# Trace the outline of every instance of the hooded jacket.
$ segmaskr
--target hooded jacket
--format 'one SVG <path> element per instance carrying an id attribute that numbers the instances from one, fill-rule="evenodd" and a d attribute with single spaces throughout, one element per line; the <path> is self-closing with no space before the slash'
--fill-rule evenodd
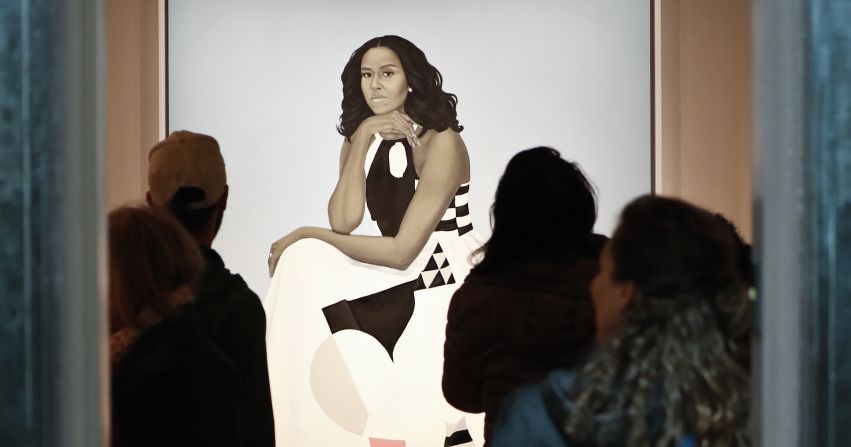
<path id="1" fill-rule="evenodd" d="M 240 395 L 239 404 L 242 421 L 243 445 L 248 446 L 275 446 L 273 413 L 271 401 L 265 341 L 266 331 L 266 316 L 257 294 L 251 291 L 241 276 L 230 272 L 216 251 L 208 247 L 201 247 L 206 266 L 196 289 L 196 305 L 204 327 L 218 346 L 235 366 L 238 374 Z"/>
<path id="2" fill-rule="evenodd" d="M 241 445 L 237 374 L 231 363 L 208 336 L 201 325 L 194 305 L 188 304 L 175 316 L 162 321 L 141 333 L 118 362 L 112 366 L 112 445 L 116 447 L 178 446 L 197 445 L 230 447 Z"/>

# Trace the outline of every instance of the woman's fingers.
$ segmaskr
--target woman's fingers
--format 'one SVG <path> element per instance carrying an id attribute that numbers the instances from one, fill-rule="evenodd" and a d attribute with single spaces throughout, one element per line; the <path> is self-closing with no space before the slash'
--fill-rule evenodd
<path id="1" fill-rule="evenodd" d="M 405 136 L 410 146 L 415 147 L 415 135 L 413 123 L 408 116 L 402 113 L 396 112 L 394 115 L 394 119 L 396 124 Z"/>
<path id="2" fill-rule="evenodd" d="M 387 122 L 379 132 L 388 136 L 394 139 L 405 138 L 410 138 L 410 134 L 401 123 L 395 120 L 392 120 Z"/>
<path id="3" fill-rule="evenodd" d="M 278 247 L 280 246 L 280 239 L 271 245 L 269 254 L 268 258 L 268 262 L 269 274 L 270 278 L 273 276 L 275 268 L 281 255 L 281 251 Z"/>
<path id="4" fill-rule="evenodd" d="M 407 139 L 409 146 L 414 147 L 413 134 L 410 129 L 411 128 L 407 128 L 407 123 L 403 121 L 403 126 L 405 138 Z"/>
<path id="5" fill-rule="evenodd" d="M 410 136 L 401 130 L 394 126 L 392 127 L 388 127 L 378 132 L 383 134 L 393 139 L 398 139 L 408 137 Z"/>
<path id="6" fill-rule="evenodd" d="M 407 129 L 409 129 L 412 135 L 416 135 L 416 129 L 415 122 L 408 115 L 404 113 L 398 112 L 398 113 L 403 119 L 405 123 Z"/>
<path id="7" fill-rule="evenodd" d="M 380 124 L 378 132 L 395 139 L 406 138 L 410 146 L 419 148 L 420 144 L 416 131 L 416 125 L 409 115 L 396 111 L 389 113 L 375 117 L 380 120 L 375 122 Z"/>
<path id="8" fill-rule="evenodd" d="M 401 112 L 395 111 L 385 115 L 389 118 L 395 123 L 402 132 L 400 133 L 409 134 L 414 132 L 414 123 L 412 119 L 407 115 Z"/>
<path id="9" fill-rule="evenodd" d="M 417 125 L 409 115 L 400 112 L 400 114 L 405 120 L 407 125 L 410 126 L 411 137 L 412 143 L 412 147 L 420 147 L 420 142 L 417 133 Z"/>

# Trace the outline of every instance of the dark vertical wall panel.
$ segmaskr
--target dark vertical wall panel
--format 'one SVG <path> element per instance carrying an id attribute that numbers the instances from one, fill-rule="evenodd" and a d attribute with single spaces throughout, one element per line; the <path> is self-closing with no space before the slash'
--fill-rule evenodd
<path id="1" fill-rule="evenodd" d="M 757 147 L 756 239 L 760 268 L 760 355 L 757 363 L 758 429 L 757 445 L 846 447 L 851 439 L 851 253 L 851 26 L 851 4 L 846 0 L 760 0 L 755 3 L 754 22 Z"/>
<path id="2" fill-rule="evenodd" d="M 3 155 L 0 164 L 0 232 L 3 236 L 0 246 L 0 348 L 0 370 L 5 371 L 0 392 L 0 444 L 8 443 L 7 435 L 14 426 L 26 425 L 26 408 L 32 397 L 26 391 L 25 353 L 23 348 L 25 341 L 25 279 L 19 266 L 24 262 L 24 230 L 20 220 L 23 214 L 22 138 L 21 95 L 22 62 L 21 33 L 21 5 L 17 2 L 9 2 L 0 7 L 0 66 L 5 67 L 0 72 L 0 145 Z"/>
<path id="3" fill-rule="evenodd" d="M 101 292 L 103 209 L 101 202 L 101 111 L 100 0 L 12 0 L 0 2 L 0 443 L 3 447 L 34 446 L 101 445 L 105 437 L 105 381 L 103 303 Z"/>
<path id="4" fill-rule="evenodd" d="M 52 328 L 48 327 L 45 311 L 51 304 L 53 281 L 49 278 L 55 274 L 57 236 L 56 223 L 44 211 L 58 202 L 54 163 L 58 162 L 55 143 L 58 139 L 55 110 L 61 107 L 61 70 L 56 57 L 59 31 L 55 9 L 62 10 L 58 2 L 34 2 L 22 0 L 5 2 L 0 7 L 0 144 L 3 154 L 0 175 L 0 249 L 0 296 L 0 369 L 4 378 L 0 383 L 0 444 L 10 446 L 41 445 L 51 431 L 51 418 L 42 410 L 55 390 L 50 382 L 43 380 L 56 346 L 50 343 Z"/>
<path id="5" fill-rule="evenodd" d="M 820 348 L 816 367 L 818 371 L 819 408 L 813 425 L 818 445 L 829 447 L 846 446 L 851 440 L 851 255 L 851 149 L 851 3 L 844 0 L 817 0 L 811 2 L 809 47 L 810 55 L 808 83 L 809 99 L 809 142 L 811 154 L 809 203 L 813 203 L 811 240 L 813 248 L 812 297 L 814 306 L 818 309 L 814 344 Z"/>

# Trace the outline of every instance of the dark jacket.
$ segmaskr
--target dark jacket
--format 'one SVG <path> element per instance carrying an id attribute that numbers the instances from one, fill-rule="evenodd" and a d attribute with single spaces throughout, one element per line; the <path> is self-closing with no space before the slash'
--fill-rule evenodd
<path id="1" fill-rule="evenodd" d="M 142 334 L 113 368 L 112 375 L 112 434 L 114 447 L 142 446 L 149 447 L 201 445 L 208 446 L 241 446 L 240 427 L 238 378 L 234 367 L 208 336 L 201 325 L 194 307 L 190 303 L 179 315 L 159 323 Z"/>
<path id="2" fill-rule="evenodd" d="M 443 391 L 448 402 L 460 410 L 473 413 L 485 411 L 485 434 L 486 440 L 504 396 L 521 384 L 541 381 L 552 370 L 576 364 L 591 350 L 595 334 L 593 310 L 589 291 L 590 283 L 599 268 L 598 257 L 605 238 L 599 236 L 592 250 L 580 256 L 558 260 L 517 261 L 496 273 L 482 274 L 474 269 L 453 297 L 449 307 L 444 354 Z"/>
<path id="3" fill-rule="evenodd" d="M 196 303 L 202 322 L 218 346 L 233 363 L 239 375 L 240 393 L 240 411 L 242 415 L 243 441 L 245 446 L 275 446 L 274 423 L 270 392 L 265 342 L 266 328 L 266 317 L 258 296 L 250 290 L 245 282 L 240 276 L 229 271 L 216 251 L 207 247 L 201 247 L 205 262 L 205 269 L 197 286 Z"/>

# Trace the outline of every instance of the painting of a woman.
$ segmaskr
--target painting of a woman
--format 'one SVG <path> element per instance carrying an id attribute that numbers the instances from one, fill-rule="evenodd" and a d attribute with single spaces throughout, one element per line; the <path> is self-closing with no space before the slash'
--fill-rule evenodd
<path id="1" fill-rule="evenodd" d="M 481 418 L 459 412 L 447 404 L 441 392 L 442 354 L 449 299 L 471 268 L 470 254 L 483 243 L 473 229 L 468 206 L 470 163 L 456 112 L 457 96 L 443 91 L 441 74 L 412 42 L 397 36 L 382 36 L 367 41 L 352 54 L 342 73 L 343 101 L 338 131 L 344 138 L 340 154 L 339 179 L 328 204 L 329 228 L 300 227 L 272 244 L 268 260 L 272 281 L 264 302 L 268 320 L 267 345 L 278 441 L 283 445 L 400 445 L 413 446 L 470 445 L 481 438 Z M 356 234 L 363 221 L 377 224 L 380 236 Z"/>

